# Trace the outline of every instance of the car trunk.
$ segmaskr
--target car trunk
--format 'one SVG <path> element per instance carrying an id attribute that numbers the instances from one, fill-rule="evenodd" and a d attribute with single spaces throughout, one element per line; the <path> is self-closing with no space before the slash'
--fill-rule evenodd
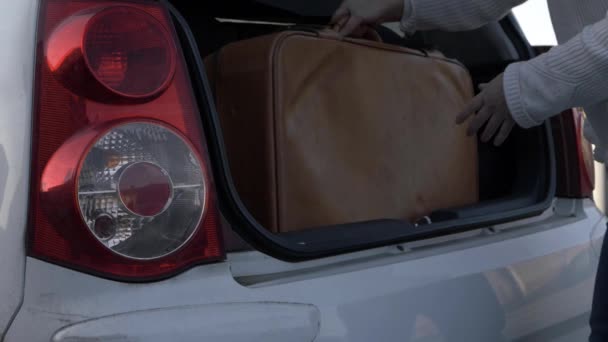
<path id="1" fill-rule="evenodd" d="M 394 243 L 436 237 L 536 215 L 548 208 L 555 194 L 555 166 L 553 137 L 549 124 L 526 130 L 516 129 L 502 147 L 478 143 L 479 169 L 479 203 L 462 208 L 438 210 L 429 215 L 429 220 L 417 224 L 400 220 L 378 218 L 375 222 L 349 223 L 328 227 L 318 227 L 293 233 L 273 234 L 259 224 L 240 199 L 231 178 L 217 113 L 214 107 L 202 60 L 229 43 L 278 31 L 286 25 L 316 25 L 326 23 L 336 5 L 334 1 L 232 1 L 198 4 L 194 8 L 190 1 L 173 0 L 174 14 L 181 27 L 181 35 L 191 69 L 201 104 L 204 125 L 208 134 L 218 191 L 221 201 L 222 211 L 227 223 L 237 235 L 228 229 L 227 236 L 238 239 L 242 238 L 255 248 L 282 259 L 293 261 L 310 259 Z M 379 29 L 385 42 L 417 48 L 436 48 L 447 56 L 461 61 L 470 71 L 475 85 L 489 81 L 503 70 L 511 62 L 530 58 L 532 53 L 511 17 L 475 31 L 462 33 L 426 32 L 406 40 L 387 28 Z"/>

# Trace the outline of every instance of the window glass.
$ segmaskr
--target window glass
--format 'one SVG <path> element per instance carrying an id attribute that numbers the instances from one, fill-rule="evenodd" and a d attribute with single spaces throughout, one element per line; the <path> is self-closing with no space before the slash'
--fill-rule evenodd
<path id="1" fill-rule="evenodd" d="M 513 12 L 529 42 L 533 46 L 552 46 L 557 44 L 556 37 L 553 28 L 547 4 L 547 0 L 530 0 L 514 9 Z"/>

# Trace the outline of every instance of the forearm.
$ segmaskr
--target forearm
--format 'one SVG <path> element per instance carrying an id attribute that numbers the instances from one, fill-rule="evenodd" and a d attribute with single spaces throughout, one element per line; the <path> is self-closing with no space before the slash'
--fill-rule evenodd
<path id="1" fill-rule="evenodd" d="M 576 107 L 591 107 L 598 103 L 608 100 L 608 42 L 608 20 L 606 18 L 595 24 L 588 26 L 579 34 L 566 43 L 552 49 L 548 52 L 529 61 L 512 64 L 506 70 L 504 80 L 505 94 L 510 111 L 519 125 L 526 128 L 540 124 L 549 117 L 569 108 Z"/>
<path id="2" fill-rule="evenodd" d="M 409 33 L 419 30 L 425 30 L 438 29 L 446 31 L 461 31 L 474 29 L 501 18 L 505 15 L 514 7 L 526 1 L 527 0 L 404 0 L 404 14 L 401 23 L 401 27 L 404 32 Z"/>

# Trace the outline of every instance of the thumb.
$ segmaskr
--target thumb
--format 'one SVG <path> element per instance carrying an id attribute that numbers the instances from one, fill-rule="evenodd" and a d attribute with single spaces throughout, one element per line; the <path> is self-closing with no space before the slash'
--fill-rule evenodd
<path id="1" fill-rule="evenodd" d="M 590 143 L 595 145 L 599 145 L 599 140 L 593 128 L 588 121 L 588 120 L 585 119 L 583 123 L 583 135 Z"/>
<path id="2" fill-rule="evenodd" d="M 596 146 L 594 150 L 593 157 L 594 155 L 594 160 L 599 163 L 606 163 L 608 155 L 606 150 L 604 148 L 597 146 Z"/>
<path id="3" fill-rule="evenodd" d="M 331 24 L 331 29 L 337 32 L 341 31 L 340 30 L 346 23 L 349 19 L 349 17 L 347 16 L 341 17 L 343 18 L 338 19 L 336 23 Z"/>
<path id="4" fill-rule="evenodd" d="M 350 16 L 348 20 L 345 25 L 340 28 L 339 32 L 342 36 L 346 37 L 351 35 L 363 22 L 362 18 L 354 16 Z"/>
<path id="5" fill-rule="evenodd" d="M 364 25 L 360 25 L 349 35 L 352 37 L 360 38 L 364 37 L 370 32 L 370 28 L 368 26 Z"/>

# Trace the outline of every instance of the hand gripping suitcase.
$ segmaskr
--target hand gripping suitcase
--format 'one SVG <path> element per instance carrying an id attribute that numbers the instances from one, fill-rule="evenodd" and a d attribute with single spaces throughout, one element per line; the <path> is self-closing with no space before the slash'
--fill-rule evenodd
<path id="1" fill-rule="evenodd" d="M 311 32 L 290 30 L 229 44 L 205 60 L 219 115 L 232 176 L 239 195 L 254 217 L 271 231 L 281 233 L 316 227 L 388 218 L 393 219 L 417 220 L 436 210 L 465 206 L 478 202 L 478 167 L 476 139 L 466 136 L 466 127 L 454 125 L 455 116 L 473 96 L 472 83 L 468 72 L 464 67 L 438 53 L 413 50 L 370 40 L 343 38 L 325 31 Z"/>

